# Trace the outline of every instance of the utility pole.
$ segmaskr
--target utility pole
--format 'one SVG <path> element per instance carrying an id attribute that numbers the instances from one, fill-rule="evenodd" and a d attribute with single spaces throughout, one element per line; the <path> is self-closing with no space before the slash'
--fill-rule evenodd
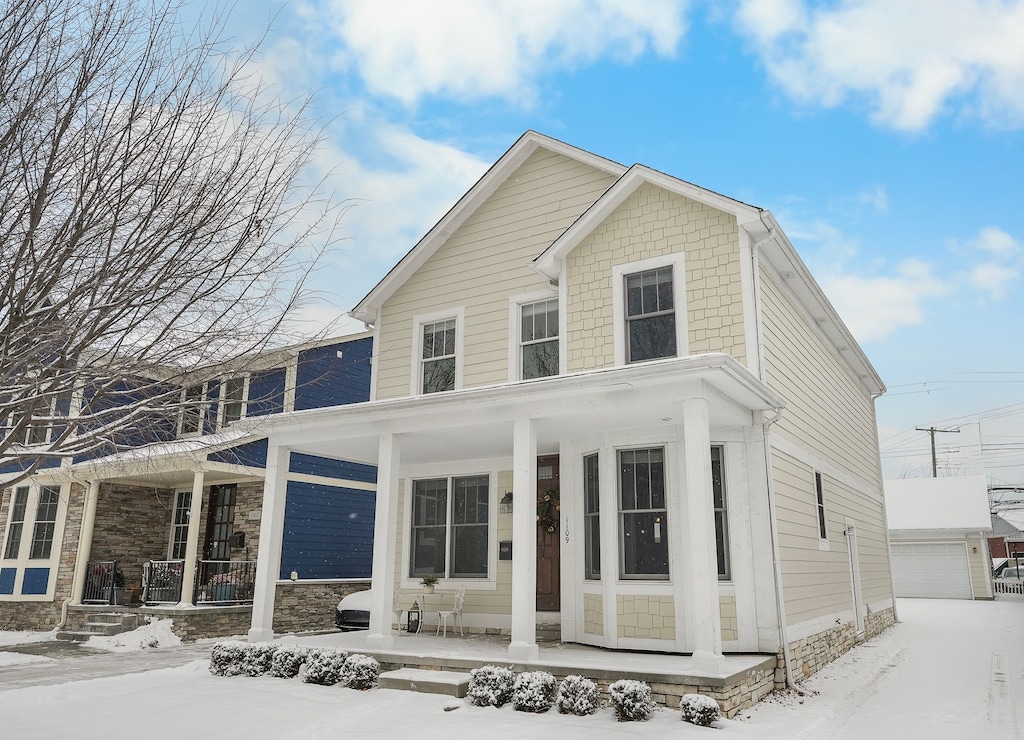
<path id="1" fill-rule="evenodd" d="M 946 433 L 960 433 L 960 428 L 946 429 L 938 429 L 933 426 L 928 428 L 914 428 L 918 431 L 928 432 L 930 434 L 933 478 L 937 477 L 937 463 L 935 439 L 935 435 L 937 432 Z"/>

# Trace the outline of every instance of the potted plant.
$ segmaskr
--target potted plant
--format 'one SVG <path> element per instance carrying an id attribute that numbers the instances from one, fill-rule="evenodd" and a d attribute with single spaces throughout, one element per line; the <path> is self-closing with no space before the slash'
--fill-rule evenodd
<path id="1" fill-rule="evenodd" d="M 234 573 L 228 572 L 213 575 L 209 581 L 212 593 L 212 600 L 216 602 L 234 601 L 237 582 Z"/>
<path id="2" fill-rule="evenodd" d="M 124 605 L 124 598 L 126 582 L 124 572 L 115 562 L 114 567 L 112 580 L 113 586 L 113 598 L 109 603 L 113 605 Z"/>
<path id="3" fill-rule="evenodd" d="M 428 574 L 422 577 L 421 583 L 428 594 L 432 594 L 439 579 L 435 574 Z"/>

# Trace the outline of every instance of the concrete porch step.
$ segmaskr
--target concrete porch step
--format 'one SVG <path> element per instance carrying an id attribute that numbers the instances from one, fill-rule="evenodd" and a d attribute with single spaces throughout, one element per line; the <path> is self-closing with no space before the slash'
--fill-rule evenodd
<path id="1" fill-rule="evenodd" d="M 118 613 L 98 613 L 90 614 L 83 630 L 66 630 L 57 633 L 57 640 L 83 642 L 94 636 L 100 635 L 105 636 L 110 636 L 137 629 L 139 622 L 138 615 Z"/>
<path id="2" fill-rule="evenodd" d="M 74 642 L 84 642 L 95 635 L 95 633 L 78 631 L 61 631 L 57 633 L 56 638 L 59 641 Z"/>
<path id="3" fill-rule="evenodd" d="M 378 687 L 427 693 L 447 695 L 462 698 L 467 695 L 470 674 L 465 672 L 430 670 L 410 668 L 403 668 L 381 673 L 378 679 Z"/>

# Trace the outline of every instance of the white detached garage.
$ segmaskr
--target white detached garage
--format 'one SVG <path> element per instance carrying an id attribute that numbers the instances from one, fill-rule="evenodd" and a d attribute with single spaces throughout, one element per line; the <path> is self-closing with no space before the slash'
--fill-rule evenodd
<path id="1" fill-rule="evenodd" d="M 987 544 L 987 534 L 991 529 L 986 483 L 983 476 L 952 478 L 926 478 L 887 480 L 884 484 L 887 522 L 889 532 L 894 591 L 897 597 L 975 599 L 993 598 L 991 560 Z"/>

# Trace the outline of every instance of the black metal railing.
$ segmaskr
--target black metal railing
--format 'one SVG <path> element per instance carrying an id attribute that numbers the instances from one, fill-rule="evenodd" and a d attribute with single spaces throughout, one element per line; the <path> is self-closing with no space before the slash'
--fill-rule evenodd
<path id="1" fill-rule="evenodd" d="M 170 561 L 150 561 L 145 564 L 143 570 L 143 603 L 148 604 L 158 604 L 177 603 L 181 601 L 182 581 L 184 570 L 184 560 L 172 560 Z"/>
<path id="2" fill-rule="evenodd" d="M 123 573 L 116 560 L 88 561 L 86 568 L 86 578 L 83 590 L 82 603 L 91 604 L 122 605 L 124 601 L 125 582 Z"/>
<path id="3" fill-rule="evenodd" d="M 195 604 L 202 605 L 253 604 L 256 561 L 226 561 L 200 560 L 197 564 L 195 587 Z"/>

